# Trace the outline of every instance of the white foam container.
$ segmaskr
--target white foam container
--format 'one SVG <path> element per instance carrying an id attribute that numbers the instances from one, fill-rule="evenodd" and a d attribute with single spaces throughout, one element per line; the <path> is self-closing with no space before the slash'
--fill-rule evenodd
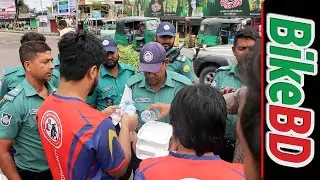
<path id="1" fill-rule="evenodd" d="M 2 173 L 0 169 L 0 180 L 8 180 L 6 176 L 3 174 Z"/>
<path id="2" fill-rule="evenodd" d="M 168 153 L 169 145 L 172 134 L 173 129 L 171 125 L 170 124 L 156 121 L 148 121 L 141 127 L 137 135 L 138 141 L 137 139 L 136 150 L 136 156 L 140 159 L 146 159 L 148 158 L 164 156 L 168 155 Z"/>

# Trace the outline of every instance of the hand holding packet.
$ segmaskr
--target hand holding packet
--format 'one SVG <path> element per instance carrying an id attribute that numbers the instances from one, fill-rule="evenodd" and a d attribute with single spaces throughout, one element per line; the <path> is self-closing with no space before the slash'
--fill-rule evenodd
<path id="1" fill-rule="evenodd" d="M 125 84 L 125 88 L 120 104 L 119 103 L 120 109 L 118 109 L 113 113 L 111 115 L 112 120 L 114 125 L 116 125 L 119 123 L 121 127 L 121 123 L 120 123 L 122 115 L 125 113 L 126 113 L 131 116 L 135 116 L 134 115 L 136 111 L 136 108 L 132 99 L 132 90 L 126 85 Z"/>

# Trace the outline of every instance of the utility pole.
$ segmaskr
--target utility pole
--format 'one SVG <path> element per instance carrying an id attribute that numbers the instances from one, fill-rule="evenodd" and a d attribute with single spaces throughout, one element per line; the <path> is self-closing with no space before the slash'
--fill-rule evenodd
<path id="1" fill-rule="evenodd" d="M 42 19 L 43 17 L 43 5 L 41 4 L 43 4 L 42 0 L 40 0 L 41 11 Z M 41 26 L 42 28 L 42 32 L 44 32 L 44 28 L 45 27 Z M 41 23 L 39 20 L 39 26 L 40 28 L 40 23 Z M 43 24 L 42 23 L 42 25 L 43 25 Z"/>
<path id="2" fill-rule="evenodd" d="M 76 11 L 75 13 L 77 14 L 75 14 L 76 18 L 76 22 L 75 25 L 76 23 L 75 27 L 76 25 L 75 29 L 78 30 L 78 27 L 79 17 L 81 13 L 78 13 L 79 9 L 79 0 L 76 0 L 76 9 L 75 7 Z"/>
<path id="3" fill-rule="evenodd" d="M 134 16 L 134 10 L 135 0 L 129 0 L 129 1 L 131 5 L 132 12 L 131 16 Z"/>

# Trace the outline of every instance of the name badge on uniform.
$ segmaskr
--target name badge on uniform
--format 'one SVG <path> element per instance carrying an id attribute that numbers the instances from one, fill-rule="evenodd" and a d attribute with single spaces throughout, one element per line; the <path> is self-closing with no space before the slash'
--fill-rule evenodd
<path id="1" fill-rule="evenodd" d="M 113 86 L 109 86 L 104 88 L 103 87 L 102 92 L 106 92 L 114 89 Z"/>
<path id="2" fill-rule="evenodd" d="M 31 109 L 30 111 L 29 109 L 29 114 L 32 115 L 36 115 L 38 110 L 39 109 Z"/>
<path id="3" fill-rule="evenodd" d="M 135 101 L 141 103 L 146 103 L 150 102 L 150 98 L 136 98 Z"/>

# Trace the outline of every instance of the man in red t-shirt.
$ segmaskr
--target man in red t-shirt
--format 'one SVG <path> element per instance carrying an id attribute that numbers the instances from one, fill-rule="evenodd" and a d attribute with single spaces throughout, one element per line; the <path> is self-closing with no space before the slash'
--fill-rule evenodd
<path id="1" fill-rule="evenodd" d="M 169 114 L 170 118 L 170 123 L 173 127 L 173 135 L 171 145 L 175 152 L 170 152 L 168 156 L 157 158 L 153 158 L 147 159 L 141 162 L 138 170 L 135 176 L 136 180 L 148 179 L 155 180 L 199 179 L 204 180 L 237 180 L 244 179 L 244 172 L 242 164 L 233 164 L 222 160 L 218 155 L 222 149 L 227 117 L 226 104 L 222 94 L 218 90 L 206 85 L 195 85 L 185 87 L 179 91 L 172 102 Z M 166 109 L 158 103 L 156 106 L 152 105 L 153 108 L 158 108 L 163 113 Z"/>
<path id="2" fill-rule="evenodd" d="M 125 173 L 131 158 L 131 152 L 129 132 L 135 130 L 137 123 L 137 116 L 132 116 L 124 115 L 122 118 L 122 127 L 118 138 L 112 121 L 106 113 L 91 108 L 85 101 L 88 95 L 93 92 L 99 78 L 101 64 L 104 62 L 105 52 L 99 39 L 88 33 L 81 31 L 77 33 L 73 32 L 67 34 L 59 41 L 58 45 L 60 53 L 60 65 L 61 83 L 59 88 L 56 93 L 47 98 L 43 103 L 37 114 L 38 128 L 46 156 L 48 160 L 49 166 L 55 180 L 66 179 L 115 179 Z"/>

